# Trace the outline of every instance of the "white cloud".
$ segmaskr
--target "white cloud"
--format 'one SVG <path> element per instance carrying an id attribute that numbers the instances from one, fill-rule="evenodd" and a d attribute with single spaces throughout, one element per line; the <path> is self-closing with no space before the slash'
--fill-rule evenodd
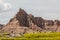
<path id="1" fill-rule="evenodd" d="M 0 11 L 8 10 L 12 7 L 11 4 L 8 3 L 3 1 L 4 0 L 0 0 Z"/>

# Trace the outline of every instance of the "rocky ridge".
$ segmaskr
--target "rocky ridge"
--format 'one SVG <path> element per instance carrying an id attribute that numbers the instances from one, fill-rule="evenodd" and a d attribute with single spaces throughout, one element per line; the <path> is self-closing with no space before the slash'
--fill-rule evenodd
<path id="1" fill-rule="evenodd" d="M 11 36 L 20 36 L 23 34 L 33 32 L 33 33 L 36 32 L 46 32 L 44 33 L 49 32 L 60 32 L 60 21 L 58 20 L 52 21 L 54 20 L 46 20 L 41 17 L 35 17 L 31 14 L 29 14 L 24 10 L 20 8 L 19 12 L 17 12 L 17 14 L 4 26 L 0 31 L 1 32 L 3 33 L 4 32 L 10 33 Z M 20 33 L 21 35 L 19 35 Z"/>

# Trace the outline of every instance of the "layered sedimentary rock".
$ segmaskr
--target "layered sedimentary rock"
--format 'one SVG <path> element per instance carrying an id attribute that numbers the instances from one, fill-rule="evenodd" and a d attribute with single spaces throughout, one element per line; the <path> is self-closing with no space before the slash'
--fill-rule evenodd
<path id="1" fill-rule="evenodd" d="M 52 21 L 54 20 L 46 20 L 41 17 L 35 17 L 31 14 L 29 14 L 24 10 L 20 8 L 19 12 L 17 12 L 17 14 L 5 25 L 2 29 L 1 31 L 0 29 L 0 32 L 4 32 L 13 33 L 14 35 L 27 33 L 32 32 L 43 32 L 52 31 L 53 32 L 60 31 L 60 26 L 59 28 L 60 24 L 60 21 L 58 20 Z"/>
<path id="2" fill-rule="evenodd" d="M 53 26 L 54 25 L 54 21 L 52 20 L 46 20 L 45 22 L 47 26 Z"/>
<path id="3" fill-rule="evenodd" d="M 0 24 L 0 28 L 1 30 L 4 26 L 5 25 Z"/>
<path id="4" fill-rule="evenodd" d="M 36 23 L 35 24 L 40 27 L 43 28 L 44 28 L 45 24 L 45 22 L 43 18 L 41 17 L 35 17 Z"/>
<path id="5" fill-rule="evenodd" d="M 41 25 L 42 23 L 41 22 L 43 21 L 40 21 L 39 20 L 41 26 L 37 25 L 39 24 L 37 21 L 38 21 L 32 14 L 28 14 L 22 9 L 20 9 L 18 13 L 17 11 L 17 14 L 4 26 L 0 32 L 5 32 L 12 33 L 16 35 L 17 34 L 22 34 L 26 33 L 33 32 L 41 31 L 43 29 L 39 28 L 43 25 Z M 38 24 L 37 24 L 37 23 L 38 23 Z"/>
<path id="6" fill-rule="evenodd" d="M 28 17 L 27 18 L 28 14 L 22 9 L 21 8 L 17 14 L 16 13 L 16 18 L 19 22 L 19 25 L 22 26 L 29 26 L 28 19 L 27 21 Z"/>

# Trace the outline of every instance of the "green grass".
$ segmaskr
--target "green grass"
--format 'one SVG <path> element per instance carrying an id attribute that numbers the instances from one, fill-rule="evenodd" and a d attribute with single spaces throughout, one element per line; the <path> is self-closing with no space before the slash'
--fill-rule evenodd
<path id="1" fill-rule="evenodd" d="M 0 38 L 0 40 L 60 40 L 60 32 L 47 33 L 41 33 L 37 32 L 35 33 L 30 33 L 26 34 L 28 33 L 25 34 L 21 37 L 8 38 Z M 6 33 L 2 33 L 6 36 L 8 33 L 4 34 Z"/>
<path id="2" fill-rule="evenodd" d="M 39 38 L 44 37 L 42 38 L 51 37 L 60 37 L 60 32 L 58 33 L 59 32 L 49 33 L 42 33 L 36 32 L 38 33 L 34 33 L 24 34 L 23 37 L 26 38 Z"/>

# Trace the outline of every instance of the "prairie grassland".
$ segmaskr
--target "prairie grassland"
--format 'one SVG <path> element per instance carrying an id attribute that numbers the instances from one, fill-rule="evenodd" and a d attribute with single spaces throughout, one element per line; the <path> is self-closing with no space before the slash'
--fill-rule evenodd
<path id="1" fill-rule="evenodd" d="M 35 33 L 28 33 L 27 35 L 27 33 L 23 35 L 20 37 L 8 38 L 0 38 L 0 40 L 60 40 L 60 32 L 47 33 L 41 33 L 37 32 Z M 5 34 L 4 33 L 4 35 L 5 35 Z"/>

